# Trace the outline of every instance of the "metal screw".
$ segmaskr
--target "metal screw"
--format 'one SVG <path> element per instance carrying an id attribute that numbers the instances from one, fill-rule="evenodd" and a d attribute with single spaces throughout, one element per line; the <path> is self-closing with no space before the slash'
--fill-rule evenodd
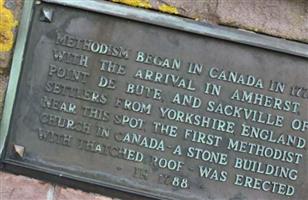
<path id="1" fill-rule="evenodd" d="M 42 8 L 40 15 L 40 21 L 47 22 L 49 23 L 52 22 L 53 14 L 53 9 L 49 8 Z"/>
<path id="2" fill-rule="evenodd" d="M 18 145 L 14 144 L 13 147 L 16 154 L 21 158 L 24 156 L 25 148 L 25 147 Z"/>

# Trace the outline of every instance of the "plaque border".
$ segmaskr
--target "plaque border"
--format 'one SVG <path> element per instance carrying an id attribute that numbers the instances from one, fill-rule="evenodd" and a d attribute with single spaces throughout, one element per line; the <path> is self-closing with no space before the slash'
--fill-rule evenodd
<path id="1" fill-rule="evenodd" d="M 4 149 L 6 140 L 10 125 L 10 121 L 12 114 L 18 85 L 19 79 L 21 72 L 24 54 L 25 49 L 28 37 L 28 34 L 30 27 L 33 11 L 34 0 L 27 0 L 24 1 L 20 23 L 18 27 L 18 31 L 13 55 L 8 86 L 6 91 L 1 122 L 0 125 L 0 161 L 1 161 L 4 153 Z"/>
<path id="2" fill-rule="evenodd" d="M 246 30 L 217 25 L 207 24 L 209 23 L 195 21 L 191 19 L 179 16 L 167 14 L 157 11 L 132 7 L 116 3 L 109 2 L 106 0 L 87 0 L 85 4 L 83 0 L 41 0 L 44 2 L 56 4 L 85 10 L 132 20 L 154 25 L 173 29 L 219 39 L 235 42 L 261 48 L 280 52 L 303 57 L 308 58 L 308 46 L 307 44 L 265 35 Z"/>
<path id="3" fill-rule="evenodd" d="M 14 104 L 20 76 L 22 69 L 24 55 L 28 37 L 28 33 L 31 26 L 32 15 L 34 6 L 42 2 L 80 9 L 132 20 L 140 22 L 182 31 L 205 36 L 266 49 L 293 55 L 308 58 L 308 45 L 303 43 L 290 41 L 243 30 L 202 23 L 188 19 L 152 11 L 117 4 L 100 0 L 87 0 L 85 4 L 83 0 L 25 0 L 13 55 L 10 77 L 5 99 L 3 114 L 0 126 L 0 162 L 20 168 L 24 168 L 53 176 L 61 177 L 94 185 L 113 189 L 144 196 L 150 198 L 177 199 L 174 197 L 143 191 L 127 186 L 118 185 L 104 181 L 98 181 L 93 179 L 55 170 L 47 167 L 24 163 L 22 161 L 4 158 L 5 150 L 5 142 L 9 131 Z"/>

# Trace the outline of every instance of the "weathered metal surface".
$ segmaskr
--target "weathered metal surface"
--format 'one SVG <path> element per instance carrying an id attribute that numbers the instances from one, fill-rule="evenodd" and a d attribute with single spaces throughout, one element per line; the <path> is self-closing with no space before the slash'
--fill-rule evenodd
<path id="1" fill-rule="evenodd" d="M 307 157 L 306 144 L 308 125 L 307 101 L 308 95 L 306 46 L 256 35 L 250 44 L 246 33 L 232 32 L 228 35 L 228 30 L 198 24 L 185 20 L 187 27 L 180 31 L 180 25 L 162 21 L 155 21 L 152 13 L 144 12 L 144 18 L 133 9 L 115 6 L 113 11 L 91 12 L 56 4 L 42 3 L 34 6 L 34 11 L 10 124 L 4 162 L 111 188 L 163 199 L 275 199 L 304 199 L 307 195 L 305 189 L 307 182 Z M 92 1 L 86 6 L 93 5 L 109 6 L 113 4 Z M 207 31 L 196 33 L 195 27 L 202 27 Z M 56 3 L 70 1 L 48 0 Z M 164 15 L 154 14 L 163 20 Z M 170 17 L 173 23 L 177 18 Z"/>

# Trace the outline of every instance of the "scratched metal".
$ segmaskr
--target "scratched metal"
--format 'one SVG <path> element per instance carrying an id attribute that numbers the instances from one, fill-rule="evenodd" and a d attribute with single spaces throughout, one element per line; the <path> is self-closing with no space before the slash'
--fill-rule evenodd
<path id="1" fill-rule="evenodd" d="M 288 92 L 281 94 L 275 94 L 265 89 L 261 90 L 208 78 L 207 70 L 214 66 L 262 78 L 267 84 L 271 80 L 287 82 L 287 87 L 297 85 L 307 87 L 308 63 L 306 58 L 265 49 L 218 39 L 123 18 L 75 9 L 63 6 L 43 3 L 35 7 L 15 103 L 8 136 L 8 140 L 4 162 L 21 166 L 93 184 L 129 192 L 141 195 L 148 197 L 164 199 L 189 199 L 193 200 L 218 199 L 289 199 L 281 195 L 237 186 L 233 185 L 235 173 L 243 174 L 267 180 L 276 181 L 295 186 L 296 192 L 292 199 L 305 199 L 307 195 L 306 187 L 308 181 L 307 150 L 299 150 L 239 136 L 239 128 L 244 120 L 206 112 L 205 108 L 208 101 L 213 100 L 285 116 L 284 128 L 272 128 L 279 133 L 288 133 L 307 138 L 307 133 L 293 132 L 289 125 L 293 118 L 308 119 L 307 108 L 307 99 L 290 97 Z M 304 161 L 297 166 L 227 150 L 228 137 L 304 153 Z M 234 136 L 214 130 L 192 126 L 160 118 L 159 109 L 162 106 L 173 108 L 214 118 L 233 121 L 237 126 Z M 57 31 L 84 38 L 124 47 L 129 49 L 129 59 L 126 60 L 55 45 Z M 300 102 L 302 113 L 294 114 L 227 100 L 231 94 L 237 88 Z M 270 176 L 255 174 L 234 169 L 232 165 L 236 157 L 248 158 L 280 165 L 294 166 L 298 171 L 298 179 L 294 181 Z M 96 137 L 93 130 L 90 135 L 41 124 L 38 117 L 45 112 L 84 121 L 93 125 L 98 124 L 111 129 L 111 137 L 107 139 Z M 44 91 L 46 81 L 52 81 L 71 86 L 96 90 L 106 95 L 108 99 L 107 105 L 100 105 L 60 95 L 53 95 Z M 125 160 L 77 149 L 77 138 L 117 147 L 124 147 L 144 153 L 146 160 L 141 163 Z M 138 50 L 170 58 L 179 58 L 187 63 L 192 62 L 203 64 L 205 70 L 199 75 L 187 74 L 187 65 L 182 65 L 180 70 L 176 71 L 135 62 L 135 57 Z M 196 88 L 195 92 L 132 78 L 138 69 L 147 69 L 164 73 L 171 73 L 192 79 Z M 181 156 L 174 156 L 167 146 L 174 147 L 179 144 L 185 147 L 192 146 L 228 154 L 229 162 L 226 167 Z M 163 139 L 166 144 L 165 153 L 115 141 L 113 135 L 119 132 L 134 132 L 145 136 Z M 48 76 L 48 68 L 50 64 L 72 69 L 73 68 L 89 72 L 90 76 L 86 84 L 73 82 Z M 223 137 L 222 146 L 216 148 L 183 140 L 184 128 L 190 128 Z M 88 55 L 90 60 L 87 68 L 53 61 L 52 50 L 56 48 Z M 75 103 L 78 107 L 77 115 L 73 115 L 45 109 L 41 105 L 41 99 L 44 95 Z M 127 82 L 162 89 L 163 102 L 124 93 Z M 59 134 L 67 134 L 72 136 L 74 144 L 70 147 L 39 141 L 37 132 L 38 128 L 52 130 Z M 149 103 L 153 106 L 151 115 L 140 114 L 114 107 L 116 97 Z M 182 161 L 186 164 L 179 172 L 153 167 L 148 160 L 151 155 Z M 113 117 L 117 113 L 144 119 L 146 124 L 142 130 L 135 130 L 125 126 L 120 126 L 113 123 Z M 199 177 L 199 164 L 228 171 L 228 181 L 221 182 Z M 198 110 L 171 103 L 172 98 L 177 92 L 196 96 L 202 99 L 202 106 Z M 80 106 L 90 106 L 90 105 L 111 113 L 111 121 L 102 122 L 82 117 Z M 125 77 L 100 71 L 98 61 L 103 58 L 128 66 Z M 178 126 L 178 138 L 173 138 L 153 133 L 152 121 L 157 121 Z M 174 187 L 168 182 L 159 184 L 160 174 L 189 178 L 189 188 L 185 189 Z M 205 82 L 215 83 L 223 86 L 223 93 L 218 97 L 203 94 Z M 101 74 L 116 80 L 116 90 L 98 88 L 97 84 Z M 135 167 L 148 170 L 148 180 L 143 180 L 134 176 Z M 262 128 L 271 128 L 258 124 Z"/>

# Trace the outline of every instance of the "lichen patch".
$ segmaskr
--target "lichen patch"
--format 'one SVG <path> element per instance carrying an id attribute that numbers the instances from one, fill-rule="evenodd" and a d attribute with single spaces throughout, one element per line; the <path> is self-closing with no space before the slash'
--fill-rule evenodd
<path id="1" fill-rule="evenodd" d="M 178 9 L 176 7 L 165 4 L 161 4 L 159 7 L 159 9 L 162 13 L 163 12 L 171 14 L 179 14 Z"/>
<path id="2" fill-rule="evenodd" d="M 4 0 L 0 0 L 0 52 L 6 52 L 11 50 L 13 46 L 14 40 L 14 36 L 13 29 L 17 26 L 18 22 L 15 19 L 13 13 L 12 15 L 12 11 L 4 7 Z"/>
<path id="3" fill-rule="evenodd" d="M 120 3 L 135 7 L 148 8 L 152 8 L 151 4 L 150 4 L 149 0 L 111 0 L 114 2 Z"/>

